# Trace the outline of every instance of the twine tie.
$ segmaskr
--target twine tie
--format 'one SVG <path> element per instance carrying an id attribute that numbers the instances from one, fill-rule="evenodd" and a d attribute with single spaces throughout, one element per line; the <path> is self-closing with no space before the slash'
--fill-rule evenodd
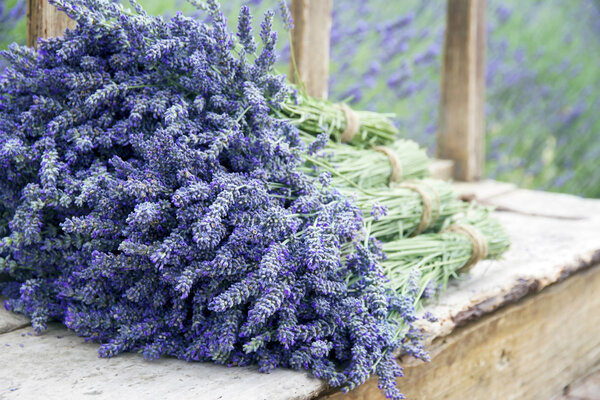
<path id="1" fill-rule="evenodd" d="M 345 104 L 341 103 L 336 105 L 337 108 L 341 110 L 344 114 L 345 118 L 345 127 L 342 133 L 340 138 L 341 142 L 346 143 L 351 142 L 354 137 L 358 132 L 360 128 L 360 121 L 358 116 L 354 110 Z"/>
<path id="2" fill-rule="evenodd" d="M 431 226 L 437 219 L 440 213 L 440 201 L 437 192 L 427 185 L 428 189 L 432 192 L 433 196 L 427 191 L 423 185 L 409 182 L 406 182 L 398 186 L 415 191 L 420 195 L 422 204 L 422 212 L 420 221 L 417 227 L 408 237 L 413 237 L 421 233 Z"/>
<path id="3" fill-rule="evenodd" d="M 488 251 L 488 247 L 486 239 L 482 233 L 475 227 L 473 225 L 461 223 L 455 223 L 444 229 L 443 232 L 452 232 L 466 236 L 472 242 L 472 254 L 469 260 L 465 263 L 466 264 L 457 271 L 459 272 L 468 272 L 477 263 L 487 257 Z"/>
<path id="4" fill-rule="evenodd" d="M 389 183 L 396 183 L 402 180 L 402 166 L 400 161 L 395 151 L 389 147 L 383 146 L 374 146 L 373 149 L 386 155 L 387 156 L 391 166 L 391 173 L 389 179 Z"/>

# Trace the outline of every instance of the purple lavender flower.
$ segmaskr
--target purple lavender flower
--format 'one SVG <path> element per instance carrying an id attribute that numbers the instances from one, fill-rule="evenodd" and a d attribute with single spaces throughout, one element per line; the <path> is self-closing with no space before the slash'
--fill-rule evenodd
<path id="1" fill-rule="evenodd" d="M 373 216 L 375 221 L 376 221 L 383 217 L 387 214 L 388 211 L 386 206 L 378 203 L 375 203 L 372 208 L 371 215 Z"/>
<path id="2" fill-rule="evenodd" d="M 35 332 L 43 332 L 49 319 L 58 319 L 79 335 L 101 343 L 99 354 L 106 358 L 128 351 L 138 351 L 151 360 L 167 354 L 181 359 L 241 365 L 256 364 L 263 373 L 280 366 L 306 369 L 333 385 L 351 389 L 377 372 L 388 395 L 399 396 L 394 380 L 398 372 L 392 351 L 402 346 L 419 356 L 418 333 L 402 341 L 394 337 L 396 322 L 387 316 L 394 311 L 410 326 L 414 311 L 387 290 L 379 263 L 382 256 L 378 243 L 366 239 L 361 209 L 330 186 L 328 177 L 312 178 L 299 169 L 304 147 L 294 126 L 270 113 L 291 92 L 281 76 L 273 75 L 276 35 L 272 28 L 272 13 L 267 13 L 261 27 L 262 50 L 250 62 L 244 53 L 252 51 L 249 10 L 242 8 L 237 37 L 247 51 L 239 54 L 216 0 L 207 2 L 211 26 L 178 14 L 167 20 L 146 14 L 137 5 L 135 16 L 109 0 L 50 0 L 79 23 L 63 37 L 40 41 L 38 52 L 16 46 L 3 53 L 11 64 L 0 77 L 0 204 L 0 267 L 12 280 L 0 284 L 8 309 L 31 316 Z"/>
<path id="3" fill-rule="evenodd" d="M 290 31 L 293 29 L 293 20 L 291 16 L 290 11 L 287 5 L 286 0 L 280 0 L 279 3 L 279 9 L 284 25 L 285 30 Z"/>

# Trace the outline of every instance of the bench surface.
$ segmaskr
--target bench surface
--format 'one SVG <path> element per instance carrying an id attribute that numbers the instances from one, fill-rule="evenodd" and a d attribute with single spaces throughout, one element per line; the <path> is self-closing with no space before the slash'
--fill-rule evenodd
<path id="1" fill-rule="evenodd" d="M 265 400 L 308 400 L 328 392 L 327 385 L 305 373 L 281 369 L 268 374 L 259 374 L 255 368 L 230 368 L 204 363 L 188 363 L 168 358 L 148 362 L 137 354 L 126 354 L 110 359 L 97 358 L 97 345 L 88 343 L 57 324 L 53 324 L 45 334 L 38 336 L 31 334 L 27 319 L 0 309 L 0 399 L 28 399 L 43 394 L 45 398 L 78 398 L 90 395 L 100 398 L 148 398 L 179 399 L 183 398 Z M 519 189 L 509 184 L 487 181 L 476 184 L 457 184 L 458 191 L 485 203 L 497 206 L 496 215 L 511 236 L 512 246 L 502 260 L 481 262 L 465 277 L 452 283 L 436 302 L 427 306 L 424 311 L 430 311 L 439 318 L 436 323 L 422 322 L 429 342 L 451 335 L 457 328 L 470 324 L 488 314 L 600 263 L 600 200 L 582 199 L 574 196 Z"/>

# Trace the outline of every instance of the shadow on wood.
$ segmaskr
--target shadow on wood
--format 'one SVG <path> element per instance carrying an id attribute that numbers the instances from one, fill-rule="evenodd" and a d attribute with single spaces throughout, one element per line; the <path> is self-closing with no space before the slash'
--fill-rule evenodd
<path id="1" fill-rule="evenodd" d="M 596 265 L 588 270 L 547 288 L 537 295 L 529 296 L 518 303 L 500 310 L 476 322 L 456 330 L 449 336 L 437 339 L 430 348 L 432 361 L 428 363 L 405 359 L 400 361 L 405 367 L 405 377 L 399 379 L 399 386 L 408 399 L 446 400 L 483 399 L 510 399 L 529 400 L 550 399 L 560 395 L 565 387 L 588 371 L 600 361 L 600 266 Z M 344 396 L 338 393 L 325 398 L 329 400 L 372 400 L 384 398 L 377 386 L 377 380 L 373 378 L 369 382 L 348 395 Z"/>

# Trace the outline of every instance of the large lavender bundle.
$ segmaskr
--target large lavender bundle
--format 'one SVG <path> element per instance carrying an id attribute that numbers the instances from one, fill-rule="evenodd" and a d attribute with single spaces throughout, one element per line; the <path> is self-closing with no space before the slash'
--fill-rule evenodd
<path id="1" fill-rule="evenodd" d="M 208 360 L 231 365 L 259 364 L 261 372 L 280 366 L 309 370 L 335 386 L 353 389 L 375 371 L 387 396 L 400 398 L 394 379 L 401 373 L 389 350 L 400 347 L 419 353 L 419 343 L 395 337 L 396 324 L 386 316 L 397 311 L 409 325 L 414 321 L 412 302 L 384 288 L 378 246 L 366 237 L 360 209 L 329 185 L 326 175 L 314 180 L 300 170 L 302 143 L 293 124 L 273 117 L 268 111 L 289 95 L 282 77 L 272 74 L 276 36 L 272 29 L 270 12 L 262 23 L 260 52 L 251 34 L 249 10 L 242 7 L 236 39 L 229 31 L 215 1 L 208 2 L 213 24 L 208 26 L 178 14 L 170 20 L 149 16 L 134 2 L 135 13 L 107 0 L 51 0 L 79 24 L 62 38 L 41 41 L 38 52 L 17 46 L 2 54 L 12 63 L 0 78 L 0 267 L 11 279 L 1 287 L 9 309 L 31 316 L 35 331 L 42 332 L 50 319 L 57 319 L 82 336 L 100 342 L 100 355 L 106 357 L 135 349 L 151 360 L 165 354 L 188 360 Z"/>

